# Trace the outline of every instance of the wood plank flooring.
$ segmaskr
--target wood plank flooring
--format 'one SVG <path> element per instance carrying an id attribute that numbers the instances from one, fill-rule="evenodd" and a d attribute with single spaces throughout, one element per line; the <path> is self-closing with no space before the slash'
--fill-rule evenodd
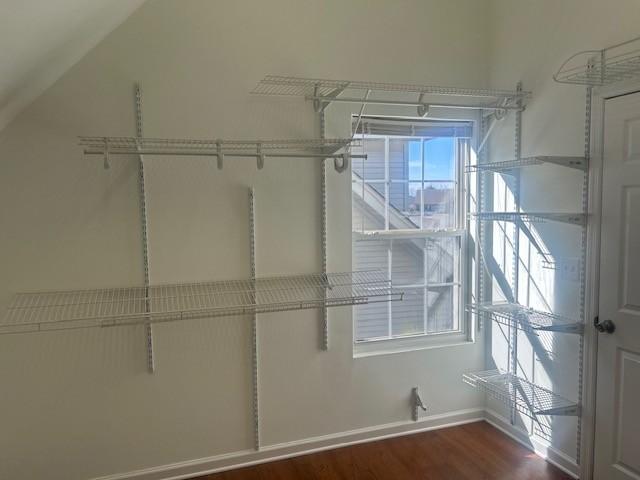
<path id="1" fill-rule="evenodd" d="M 478 422 L 460 426 L 351 446 L 200 477 L 199 480 L 391 480 L 562 480 L 572 478 L 519 444 L 486 422 Z"/>

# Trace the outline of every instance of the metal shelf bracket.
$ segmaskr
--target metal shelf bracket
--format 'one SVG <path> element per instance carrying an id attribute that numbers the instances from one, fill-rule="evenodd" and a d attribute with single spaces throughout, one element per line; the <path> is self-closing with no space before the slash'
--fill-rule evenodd
<path id="1" fill-rule="evenodd" d="M 313 107 L 315 112 L 318 113 L 324 112 L 324 111 L 330 104 L 333 101 L 343 92 L 346 87 L 340 87 L 336 88 L 332 91 L 325 95 L 320 95 L 320 85 L 316 85 L 314 88 L 313 99 Z"/>

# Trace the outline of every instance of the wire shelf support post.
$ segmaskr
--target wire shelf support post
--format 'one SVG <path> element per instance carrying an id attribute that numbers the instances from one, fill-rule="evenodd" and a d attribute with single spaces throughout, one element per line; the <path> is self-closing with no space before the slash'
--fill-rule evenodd
<path id="1" fill-rule="evenodd" d="M 260 450 L 259 393 L 259 377 L 258 354 L 258 329 L 257 314 L 254 310 L 251 315 L 251 324 L 252 386 L 253 391 L 252 400 L 253 427 L 254 435 L 254 450 Z M 256 267 L 255 206 L 255 192 L 253 187 L 249 187 L 249 222 L 250 244 L 250 266 L 252 283 L 253 289 L 251 302 L 255 303 Z"/>
<path id="2" fill-rule="evenodd" d="M 588 213 L 589 193 L 589 183 L 588 166 L 590 161 L 592 100 L 593 87 L 587 85 L 585 99 L 584 140 L 584 152 L 587 168 L 584 173 L 582 192 L 582 206 L 583 212 Z M 579 318 L 583 325 L 587 322 L 586 315 L 586 292 L 587 258 L 588 226 L 586 223 L 582 230 L 581 243 L 580 294 L 580 313 Z M 578 392 L 578 401 L 581 406 L 583 403 L 584 345 L 585 341 L 584 336 L 581 336 L 579 340 L 579 353 Z M 576 438 L 576 463 L 580 465 L 582 449 L 582 425 L 583 419 L 581 414 L 577 419 Z"/>
<path id="3" fill-rule="evenodd" d="M 520 232 L 520 222 L 513 222 L 513 229 L 514 233 L 513 244 L 512 267 L 512 292 L 513 296 L 512 301 L 518 304 L 519 292 Z M 517 377 L 518 375 L 518 330 L 515 326 L 509 325 L 509 349 L 510 355 L 508 372 Z M 522 134 L 522 108 L 518 108 L 515 113 L 514 146 L 515 159 L 519 162 L 521 160 Z M 520 171 L 515 175 L 513 191 L 514 210 L 518 213 L 520 212 Z M 517 418 L 517 412 L 514 401 L 511 406 L 510 416 L 511 424 L 515 425 Z M 518 82 L 516 88 L 517 93 L 522 91 L 522 83 Z M 520 98 L 516 105 L 523 107 Z"/>
<path id="4" fill-rule="evenodd" d="M 141 232 L 144 275 L 144 281 L 146 297 L 145 306 L 146 313 L 151 313 L 151 308 L 149 297 L 150 276 L 149 261 L 148 224 L 146 203 L 144 156 L 140 152 L 138 156 L 139 182 L 139 200 L 141 224 Z M 139 140 L 143 138 L 142 90 L 140 84 L 136 83 L 134 87 L 135 97 L 136 136 Z M 149 373 L 155 373 L 155 364 L 153 334 L 153 327 L 150 321 L 145 324 L 147 359 L 147 368 Z"/>
<path id="5" fill-rule="evenodd" d="M 321 254 L 322 274 L 327 275 L 327 182 L 326 159 L 323 159 L 320 166 L 321 170 Z M 321 348 L 326 352 L 329 348 L 329 329 L 328 312 L 326 306 L 321 310 L 322 330 L 322 339 Z M 320 131 L 320 139 L 326 138 L 326 121 L 324 108 L 319 111 Z"/>

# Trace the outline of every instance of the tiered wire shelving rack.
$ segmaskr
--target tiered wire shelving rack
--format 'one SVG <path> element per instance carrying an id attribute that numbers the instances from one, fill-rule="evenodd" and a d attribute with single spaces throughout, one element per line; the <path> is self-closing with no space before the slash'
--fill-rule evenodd
<path id="1" fill-rule="evenodd" d="M 516 424 L 518 413 L 530 417 L 542 432 L 548 424 L 539 417 L 558 415 L 578 417 L 578 451 L 580 446 L 581 385 L 576 393 L 577 401 L 571 401 L 540 385 L 520 375 L 518 351 L 518 332 L 538 336 L 542 334 L 574 334 L 580 337 L 580 358 L 582 353 L 584 322 L 582 308 L 579 316 L 574 319 L 553 313 L 534 309 L 520 303 L 520 233 L 532 239 L 532 245 L 539 248 L 528 225 L 551 222 L 581 228 L 583 233 L 581 285 L 579 303 L 584 304 L 584 255 L 586 251 L 586 227 L 588 216 L 586 210 L 586 193 L 589 149 L 581 156 L 560 156 L 552 155 L 523 157 L 521 153 L 523 98 L 519 97 L 516 104 L 514 124 L 514 145 L 515 155 L 511 160 L 489 161 L 483 148 L 487 139 L 500 117 L 495 116 L 490 124 L 487 116 L 482 114 L 481 129 L 484 134 L 477 163 L 467 168 L 467 173 L 475 175 L 477 189 L 476 208 L 469 217 L 476 222 L 476 252 L 480 263 L 477 301 L 467 306 L 467 310 L 478 315 L 480 326 L 484 318 L 505 328 L 508 345 L 507 369 L 465 373 L 462 378 L 464 382 L 483 391 L 489 396 L 505 404 L 509 408 L 511 424 Z M 574 213 L 523 211 L 520 201 L 521 175 L 524 169 L 540 165 L 548 165 L 575 170 L 583 175 L 583 211 Z M 491 284 L 494 275 L 487 261 L 492 241 L 486 226 L 490 222 L 509 222 L 513 224 L 512 254 L 510 278 L 505 278 L 509 288 L 502 287 L 506 300 L 499 301 L 493 300 L 494 291 Z M 513 197 L 513 211 L 494 211 L 491 197 L 494 174 L 510 176 L 509 187 Z M 539 252 L 543 264 L 549 264 L 547 252 Z M 579 369 L 580 375 L 582 370 L 580 361 Z"/>
<path id="2" fill-rule="evenodd" d="M 605 86 L 640 77 L 640 37 L 598 50 L 586 50 L 570 56 L 553 76 L 555 82 L 586 86 L 584 155 L 580 156 L 547 156 L 521 157 L 521 110 L 515 111 L 515 160 L 489 162 L 482 154 L 477 164 L 468 168 L 468 172 L 477 174 L 479 187 L 478 210 L 471 216 L 478 220 L 479 248 L 484 248 L 485 222 L 514 222 L 514 233 L 511 289 L 512 293 L 505 303 L 490 300 L 481 274 L 480 281 L 480 301 L 468 306 L 468 310 L 508 328 L 510 359 L 507 372 L 496 370 L 464 374 L 464 382 L 483 390 L 490 396 L 503 402 L 511 407 L 511 421 L 514 422 L 514 414 L 518 412 L 538 421 L 540 416 L 568 415 L 577 417 L 577 438 L 576 461 L 580 464 L 582 449 L 582 413 L 586 276 L 588 173 L 591 139 L 591 101 L 593 88 Z M 569 318 L 553 313 L 536 310 L 518 303 L 519 231 L 528 224 L 548 221 L 560 222 L 581 228 L 579 308 L 575 318 Z M 549 390 L 518 376 L 518 331 L 539 335 L 543 332 L 577 335 L 579 339 L 577 403 L 570 401 Z M 543 164 L 549 164 L 579 170 L 583 174 L 582 205 L 583 211 L 578 213 L 536 212 L 525 212 L 520 209 L 520 173 L 522 168 Z M 493 212 L 483 195 L 491 174 L 509 175 L 515 177 L 512 181 L 516 211 L 511 212 Z M 481 261 L 485 258 L 480 251 Z"/>
<path id="3" fill-rule="evenodd" d="M 251 354 L 253 399 L 252 406 L 255 450 L 260 448 L 258 349 L 258 314 L 293 310 L 322 309 L 326 318 L 326 308 L 331 307 L 403 300 L 403 292 L 393 289 L 391 282 L 382 271 L 366 271 L 331 273 L 326 271 L 325 161 L 333 158 L 336 171 L 340 173 L 348 169 L 351 158 L 367 158 L 350 152 L 353 139 L 230 140 L 212 139 L 150 138 L 143 136 L 142 91 L 138 84 L 134 90 L 136 129 L 136 137 L 87 136 L 79 137 L 79 144 L 85 155 L 103 156 L 105 170 L 110 168 L 112 155 L 128 156 L 138 164 L 138 182 L 144 276 L 144 285 L 113 288 L 23 293 L 16 294 L 0 326 L 0 334 L 27 333 L 95 327 L 108 327 L 128 325 L 144 325 L 146 330 L 147 364 L 149 374 L 155 371 L 153 325 L 160 323 L 231 316 L 249 316 L 251 320 Z M 323 168 L 323 271 L 319 273 L 266 277 L 256 276 L 255 191 L 249 187 L 250 278 L 246 279 L 155 285 L 151 282 L 148 236 L 148 223 L 144 168 L 149 156 L 160 155 L 180 157 L 199 156 L 215 158 L 219 169 L 223 168 L 226 158 L 244 157 L 256 159 L 258 169 L 263 169 L 266 158 L 313 158 L 321 161 Z M 324 345 L 328 346 L 328 332 L 325 327 Z"/>

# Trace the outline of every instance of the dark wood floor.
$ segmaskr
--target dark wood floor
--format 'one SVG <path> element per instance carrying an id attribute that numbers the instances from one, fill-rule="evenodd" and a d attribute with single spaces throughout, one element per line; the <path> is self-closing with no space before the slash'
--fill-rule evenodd
<path id="1" fill-rule="evenodd" d="M 351 446 L 201 477 L 200 480 L 398 480 L 486 480 L 562 480 L 571 478 L 487 423 L 478 422 L 460 426 Z"/>

